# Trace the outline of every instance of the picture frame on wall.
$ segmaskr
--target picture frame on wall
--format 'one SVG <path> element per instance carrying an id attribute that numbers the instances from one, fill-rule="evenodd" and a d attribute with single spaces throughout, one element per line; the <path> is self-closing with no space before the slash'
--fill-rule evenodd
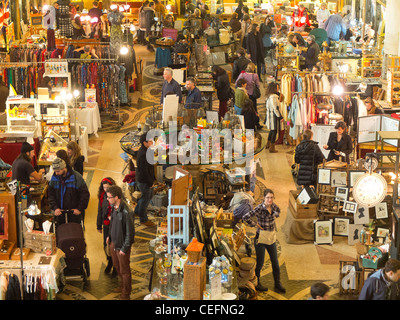
<path id="1" fill-rule="evenodd" d="M 331 186 L 334 187 L 347 187 L 347 172 L 345 171 L 334 171 L 332 172 L 331 173 Z"/>
<path id="2" fill-rule="evenodd" d="M 349 230 L 350 218 L 348 217 L 336 217 L 334 218 L 333 229 L 333 234 L 336 236 L 348 236 L 349 234 Z"/>
<path id="3" fill-rule="evenodd" d="M 355 214 L 357 212 L 357 208 L 358 204 L 356 202 L 346 201 L 345 200 L 343 207 L 343 211 Z"/>
<path id="4" fill-rule="evenodd" d="M 333 237 L 332 220 L 314 220 L 314 244 L 317 245 L 327 244 L 332 245 L 333 243 Z"/>
<path id="5" fill-rule="evenodd" d="M 380 238 L 384 238 L 389 235 L 390 230 L 386 228 L 382 228 L 378 227 L 376 233 L 376 237 Z"/>
<path id="6" fill-rule="evenodd" d="M 359 177 L 365 174 L 365 172 L 363 171 L 356 170 L 353 170 L 349 171 L 349 187 L 351 187 L 352 188 Z"/>
<path id="7" fill-rule="evenodd" d="M 388 218 L 388 213 L 387 204 L 386 202 L 382 202 L 376 205 L 375 204 L 375 209 L 376 219 L 383 219 Z"/>
<path id="8" fill-rule="evenodd" d="M 330 185 L 331 183 L 331 169 L 318 168 L 318 184 L 325 185 Z"/>
<path id="9" fill-rule="evenodd" d="M 355 244 L 360 242 L 360 234 L 363 227 L 363 225 L 357 224 L 349 224 L 348 239 L 348 245 L 355 245 Z"/>
<path id="10" fill-rule="evenodd" d="M 347 201 L 348 197 L 348 190 L 350 190 L 346 187 L 337 187 L 335 193 L 335 201 L 343 201 L 341 202 Z"/>
<path id="11" fill-rule="evenodd" d="M 354 214 L 354 224 L 358 224 L 363 225 L 368 224 L 370 219 L 369 218 L 369 208 L 365 206 L 357 206 L 357 209 L 355 213 Z"/>

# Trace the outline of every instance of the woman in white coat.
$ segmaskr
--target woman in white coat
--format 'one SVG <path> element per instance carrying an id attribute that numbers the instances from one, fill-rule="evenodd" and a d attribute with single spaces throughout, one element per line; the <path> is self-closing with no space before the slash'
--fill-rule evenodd
<path id="1" fill-rule="evenodd" d="M 281 114 L 279 110 L 279 102 L 280 98 L 279 89 L 279 84 L 275 82 L 271 82 L 268 86 L 266 92 L 266 116 L 265 125 L 268 131 L 270 130 L 269 134 L 266 148 L 269 148 L 270 153 L 274 153 L 279 152 L 275 148 L 275 143 L 277 139 L 277 133 L 280 127 L 280 121 L 282 118 Z"/>

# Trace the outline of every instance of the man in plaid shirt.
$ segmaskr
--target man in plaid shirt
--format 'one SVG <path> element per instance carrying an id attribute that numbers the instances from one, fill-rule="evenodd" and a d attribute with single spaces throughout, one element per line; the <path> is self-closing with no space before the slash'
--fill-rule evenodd
<path id="1" fill-rule="evenodd" d="M 258 279 L 258 283 L 256 289 L 259 291 L 267 291 L 268 289 L 260 283 L 260 274 L 262 267 L 264 264 L 265 254 L 265 250 L 267 250 L 270 257 L 275 285 L 274 290 L 279 293 L 285 293 L 286 291 L 280 281 L 280 270 L 276 245 L 276 242 L 270 244 L 258 243 L 258 239 L 260 234 L 260 230 L 269 231 L 273 231 L 276 229 L 275 220 L 280 214 L 280 209 L 274 202 L 274 194 L 272 190 L 266 189 L 264 192 L 264 201 L 252 210 L 247 213 L 243 216 L 243 220 L 251 226 L 257 228 L 256 236 L 254 240 L 256 255 L 256 260 L 257 260 L 255 273 Z M 255 217 L 256 221 L 252 218 Z"/>

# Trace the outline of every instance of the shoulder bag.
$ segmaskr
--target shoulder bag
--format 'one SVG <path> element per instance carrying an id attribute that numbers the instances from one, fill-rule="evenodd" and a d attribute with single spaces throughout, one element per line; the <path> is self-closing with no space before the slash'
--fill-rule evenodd
<path id="1" fill-rule="evenodd" d="M 252 96 L 256 99 L 260 98 L 261 96 L 260 88 L 257 86 L 254 80 L 254 74 L 253 76 L 253 92 Z"/>
<path id="2" fill-rule="evenodd" d="M 261 244 L 271 245 L 276 242 L 276 225 L 274 224 L 274 231 L 260 230 L 258 239 L 258 243 Z"/>

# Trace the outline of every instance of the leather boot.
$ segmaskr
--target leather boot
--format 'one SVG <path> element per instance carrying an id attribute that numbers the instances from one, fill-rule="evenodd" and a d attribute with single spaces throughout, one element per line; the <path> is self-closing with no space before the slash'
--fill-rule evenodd
<path id="1" fill-rule="evenodd" d="M 265 148 L 267 149 L 270 148 L 271 142 L 269 141 L 268 140 Z"/>
<path id="2" fill-rule="evenodd" d="M 275 143 L 271 143 L 269 150 L 270 153 L 277 153 L 278 152 L 275 148 Z"/>
<path id="3" fill-rule="evenodd" d="M 257 291 L 268 291 L 268 288 L 262 285 L 260 281 L 260 278 L 258 278 L 258 282 L 256 288 Z"/>
<path id="4" fill-rule="evenodd" d="M 286 289 L 284 288 L 280 282 L 276 283 L 275 282 L 274 290 L 275 292 L 280 293 L 286 293 Z"/>
<path id="5" fill-rule="evenodd" d="M 112 266 L 113 266 L 111 257 L 107 257 L 108 262 L 107 267 L 106 267 L 104 272 L 107 274 L 110 273 Z"/>

